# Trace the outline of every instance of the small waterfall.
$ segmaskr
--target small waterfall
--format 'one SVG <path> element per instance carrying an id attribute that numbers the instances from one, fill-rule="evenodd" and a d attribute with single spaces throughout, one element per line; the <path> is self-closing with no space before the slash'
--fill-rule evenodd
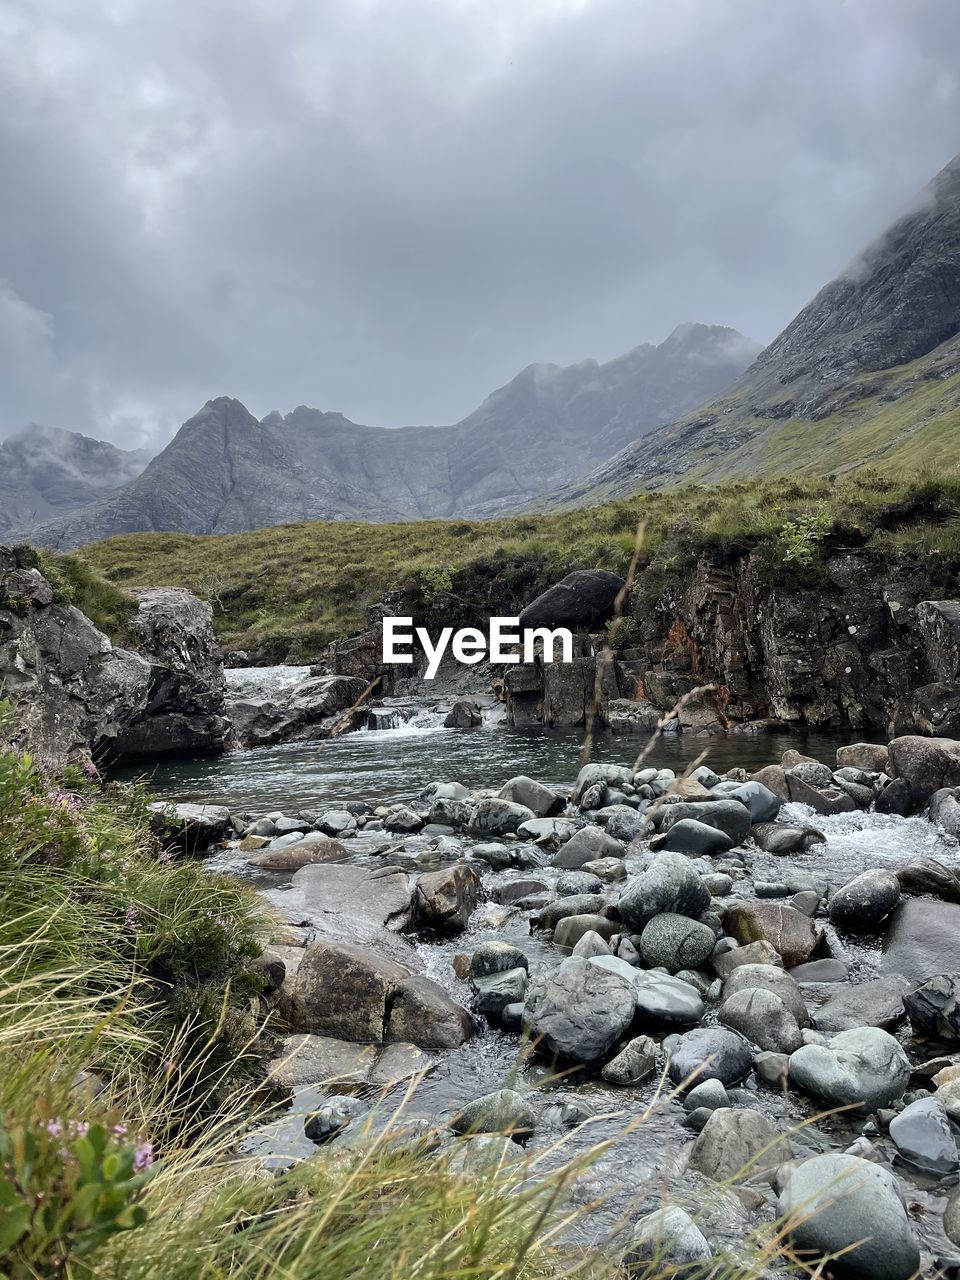
<path id="1" fill-rule="evenodd" d="M 265 667 L 245 667 L 225 668 L 224 674 L 229 693 L 238 696 L 272 697 L 309 677 L 311 668 L 307 666 L 277 665 Z"/>
<path id="2" fill-rule="evenodd" d="M 421 732 L 435 731 L 442 728 L 448 709 L 435 706 L 425 706 L 421 703 L 410 702 L 391 703 L 387 701 L 384 705 L 372 707 L 368 710 L 366 724 L 362 727 L 368 731 Z"/>

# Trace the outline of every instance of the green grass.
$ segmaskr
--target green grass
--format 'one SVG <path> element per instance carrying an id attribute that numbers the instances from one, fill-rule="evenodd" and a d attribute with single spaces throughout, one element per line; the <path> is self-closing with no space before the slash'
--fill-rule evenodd
<path id="1" fill-rule="evenodd" d="M 137 609 L 137 602 L 129 593 L 108 580 L 90 561 L 74 553 L 62 553 L 19 546 L 16 551 L 22 565 L 39 569 L 54 590 L 54 601 L 76 606 L 115 643 L 123 644 L 131 640 L 130 623 Z"/>
<path id="2" fill-rule="evenodd" d="M 394 524 L 319 522 L 280 526 L 237 535 L 131 534 L 109 539 L 74 554 L 116 587 L 173 585 L 187 587 L 213 602 L 215 626 L 224 645 L 273 661 L 315 659 L 329 641 L 364 628 L 367 607 L 395 591 L 413 612 L 426 618 L 469 621 L 503 611 L 574 569 L 600 567 L 623 573 L 630 561 L 638 520 L 647 524 L 637 597 L 649 603 L 666 581 L 683 573 L 702 554 L 728 559 L 756 551 L 776 583 L 803 586 L 811 569 L 788 559 L 791 523 L 810 515 L 827 522 L 823 547 L 865 544 L 931 578 L 948 584 L 960 541 L 960 470 L 895 474 L 866 469 L 840 478 L 795 475 L 647 493 L 590 508 L 485 521 L 431 521 Z M 928 557 L 933 548 L 941 552 L 939 565 Z"/>

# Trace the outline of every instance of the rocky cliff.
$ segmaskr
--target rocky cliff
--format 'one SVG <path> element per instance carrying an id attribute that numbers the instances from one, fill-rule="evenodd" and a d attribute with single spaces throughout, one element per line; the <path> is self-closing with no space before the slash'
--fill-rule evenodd
<path id="1" fill-rule="evenodd" d="M 825 475 L 869 463 L 893 470 L 913 466 L 955 467 L 960 445 L 960 160 L 958 156 L 920 193 L 914 207 L 872 243 L 839 276 L 824 287 L 725 395 L 630 445 L 583 480 L 574 480 L 549 496 L 544 506 L 578 505 L 600 497 L 666 486 L 681 480 L 712 483 L 737 475 L 806 471 Z"/>
<path id="2" fill-rule="evenodd" d="M 304 520 L 359 519 L 375 521 L 490 514 L 517 507 L 571 476 L 579 476 L 620 448 L 730 385 L 760 349 L 733 329 L 685 324 L 658 346 L 646 345 L 604 365 L 590 359 L 574 366 L 533 365 L 491 396 L 457 426 L 380 429 L 355 425 L 342 415 L 301 407 L 284 416 L 273 412 L 259 422 L 240 402 L 225 397 L 209 402 L 141 474 L 116 492 L 65 517 L 41 522 L 31 533 L 32 541 L 64 549 L 133 530 L 227 533 Z"/>
<path id="3" fill-rule="evenodd" d="M 58 601 L 51 583 L 40 573 L 30 552 L 0 547 L 0 692 L 16 706 L 18 738 L 38 756 L 56 765 L 77 756 L 112 760 L 182 752 L 216 752 L 222 750 L 230 723 L 224 718 L 224 680 L 220 650 L 213 635 L 210 608 L 186 591 L 169 589 L 137 592 L 139 607 L 132 624 L 132 648 L 117 647 L 75 606 Z"/>

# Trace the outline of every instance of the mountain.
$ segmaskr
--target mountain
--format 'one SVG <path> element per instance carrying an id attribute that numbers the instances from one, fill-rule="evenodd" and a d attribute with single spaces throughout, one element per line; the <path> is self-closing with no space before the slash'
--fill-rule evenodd
<path id="1" fill-rule="evenodd" d="M 33 425 L 0 442 L 0 538 L 11 530 L 24 529 L 111 494 L 141 473 L 151 457 L 147 451 L 124 451 L 111 444 L 61 429 Z"/>
<path id="2" fill-rule="evenodd" d="M 960 155 L 926 187 L 912 209 L 867 247 L 842 274 L 823 288 L 729 390 L 710 403 L 634 443 L 584 477 L 548 494 L 541 507 L 569 506 L 682 482 L 711 483 L 752 474 L 847 472 L 867 463 L 891 472 L 925 466 L 942 469 L 960 466 Z"/>
<path id="3" fill-rule="evenodd" d="M 132 531 L 236 532 L 303 520 L 348 519 L 379 521 L 461 516 L 486 516 L 517 508 L 572 476 L 580 476 L 627 444 L 731 385 L 760 347 L 732 329 L 684 324 L 658 346 L 645 345 L 603 365 L 591 359 L 572 366 L 532 365 L 487 398 L 474 413 L 452 427 L 373 428 L 354 424 L 340 414 L 301 407 L 284 416 L 275 411 L 258 422 L 239 401 L 224 397 L 208 402 L 143 472 L 120 490 L 63 517 L 44 521 L 29 532 L 35 541 L 65 548 Z"/>

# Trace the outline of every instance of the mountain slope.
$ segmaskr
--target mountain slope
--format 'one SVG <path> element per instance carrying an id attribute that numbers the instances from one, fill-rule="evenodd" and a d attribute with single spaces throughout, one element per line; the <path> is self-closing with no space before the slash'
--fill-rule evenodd
<path id="1" fill-rule="evenodd" d="M 61 429 L 34 425 L 0 442 L 0 536 L 13 529 L 22 529 L 98 499 L 120 488 L 143 470 L 151 456 L 145 451 L 124 451 L 111 444 Z"/>
<path id="2" fill-rule="evenodd" d="M 685 324 L 658 346 L 646 345 L 604 365 L 591 360 L 565 368 L 549 365 L 530 366 L 456 426 L 387 429 L 358 426 L 339 414 L 301 407 L 283 417 L 275 411 L 259 422 L 237 401 L 225 397 L 209 402 L 139 476 L 116 493 L 67 516 L 44 522 L 29 531 L 32 540 L 67 548 L 121 533 L 148 530 L 199 533 L 239 532 L 282 523 L 322 519 L 400 520 L 458 516 L 484 516 L 519 507 L 573 475 L 581 475 L 622 447 L 733 383 L 760 348 L 731 329 Z"/>
<path id="3" fill-rule="evenodd" d="M 794 471 L 824 474 L 870 464 L 892 471 L 920 465 L 955 467 L 960 461 L 960 160 L 958 156 L 927 186 L 916 206 L 869 246 L 842 275 L 824 287 L 750 367 L 726 395 L 629 446 L 586 477 L 563 486 L 537 505 L 548 507 L 577 505 L 646 488 L 660 488 L 680 482 L 712 483 L 736 476 Z"/>

